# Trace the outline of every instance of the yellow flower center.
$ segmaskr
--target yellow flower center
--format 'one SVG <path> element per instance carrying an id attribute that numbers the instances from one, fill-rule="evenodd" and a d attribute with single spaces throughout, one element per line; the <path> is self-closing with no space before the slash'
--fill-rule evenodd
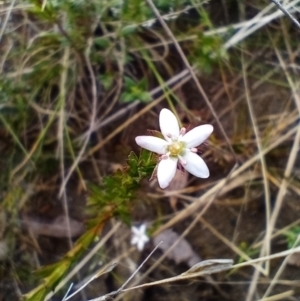
<path id="1" fill-rule="evenodd" d="M 177 156 L 182 155 L 183 152 L 185 147 L 184 143 L 179 141 L 176 141 L 169 145 L 167 149 L 170 154 L 170 156 L 175 157 L 179 157 Z"/>

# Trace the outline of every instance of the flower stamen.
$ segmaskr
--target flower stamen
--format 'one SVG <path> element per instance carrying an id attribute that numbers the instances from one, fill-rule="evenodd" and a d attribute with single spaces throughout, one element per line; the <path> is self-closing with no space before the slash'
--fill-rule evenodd
<path id="1" fill-rule="evenodd" d="M 178 141 L 176 141 L 172 143 L 167 147 L 167 149 L 170 154 L 170 156 L 174 157 L 178 157 L 184 150 L 185 149 L 184 144 L 185 143 Z"/>

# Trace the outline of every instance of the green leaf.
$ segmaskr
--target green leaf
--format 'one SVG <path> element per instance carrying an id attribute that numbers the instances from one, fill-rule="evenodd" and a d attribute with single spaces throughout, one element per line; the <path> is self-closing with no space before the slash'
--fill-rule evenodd
<path id="1" fill-rule="evenodd" d="M 122 28 L 120 34 L 121 36 L 125 37 L 130 35 L 136 32 L 138 28 L 138 25 L 132 24 L 130 25 L 128 25 Z"/>
<path id="2" fill-rule="evenodd" d="M 112 86 L 114 82 L 114 77 L 115 79 L 114 75 L 106 73 L 107 74 L 101 75 L 99 77 L 100 83 L 101 83 L 106 91 L 110 89 Z"/>
<path id="3" fill-rule="evenodd" d="M 109 38 L 105 37 L 96 37 L 98 38 L 94 38 L 94 42 L 96 46 L 98 46 L 102 48 L 108 48 L 111 44 L 111 42 Z"/>
<path id="4" fill-rule="evenodd" d="M 124 79 L 124 85 L 126 89 L 129 89 L 135 86 L 136 84 L 136 82 L 132 79 L 129 77 L 125 76 Z"/>
<path id="5" fill-rule="evenodd" d="M 121 102 L 128 103 L 132 102 L 136 100 L 135 96 L 132 94 L 127 92 L 123 92 L 121 95 L 120 100 Z"/>
<path id="6" fill-rule="evenodd" d="M 143 92 L 141 92 L 139 96 L 139 100 L 142 102 L 150 102 L 152 99 L 151 94 L 145 91 Z"/>

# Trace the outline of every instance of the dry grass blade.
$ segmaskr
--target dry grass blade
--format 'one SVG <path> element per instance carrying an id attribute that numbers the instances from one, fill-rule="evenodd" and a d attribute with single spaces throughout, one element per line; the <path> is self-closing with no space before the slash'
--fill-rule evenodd
<path id="1" fill-rule="evenodd" d="M 266 256 L 260 257 L 256 259 L 253 259 L 249 261 L 237 264 L 236 264 L 231 268 L 239 268 L 247 266 L 250 266 L 257 263 L 266 261 L 267 260 L 271 260 L 288 256 L 292 254 L 300 252 L 300 246 L 298 246 L 298 247 L 284 251 Z"/>
<path id="2" fill-rule="evenodd" d="M 226 178 L 221 180 L 213 187 L 206 192 L 200 197 L 196 199 L 193 203 L 177 214 L 175 218 L 171 220 L 162 226 L 156 231 L 154 235 L 155 235 L 164 230 L 172 226 L 182 220 L 186 218 L 198 210 L 202 206 L 207 205 L 214 201 L 218 194 L 220 193 L 227 183 L 229 179 Z M 270 145 L 263 149 L 262 153 L 266 154 L 273 149 L 279 145 L 292 137 L 297 131 L 299 127 L 295 126 L 272 143 Z M 233 179 L 240 175 L 252 165 L 256 163 L 256 161 L 260 159 L 261 154 L 258 154 L 247 160 L 244 164 L 230 174 L 230 179 Z"/>
<path id="3" fill-rule="evenodd" d="M 286 179 L 290 177 L 296 160 L 299 148 L 300 142 L 300 127 L 298 127 L 294 142 L 291 150 L 286 168 L 284 173 L 284 177 L 280 186 L 275 205 L 270 222 L 270 227 L 271 227 L 270 231 L 272 231 L 275 226 L 285 195 L 289 184 Z M 300 117 L 300 99 L 298 95 L 298 91 L 293 81 L 291 76 L 288 71 L 286 67 L 283 59 L 276 47 L 275 50 L 283 70 L 284 70 L 287 79 L 293 93 L 295 104 L 298 109 L 298 113 Z M 280 268 L 277 272 L 274 278 L 274 282 L 282 272 L 288 260 L 285 260 L 282 264 Z M 267 290 L 264 295 L 265 299 L 270 293 L 274 285 L 271 281 L 271 284 Z"/>
<path id="4" fill-rule="evenodd" d="M 95 298 L 99 301 L 128 299 L 156 301 L 178 299 L 226 299 L 251 301 L 294 300 L 293 295 L 298 289 L 296 267 L 300 250 L 299 202 L 300 188 L 299 154 L 300 136 L 299 58 L 298 35 L 300 24 L 295 16 L 299 13 L 300 0 L 240 1 L 156 1 L 152 0 L 112 1 L 59 1 L 14 0 L 0 2 L 0 74 L 0 113 L 1 189 L 3 196 L 0 213 L 0 257 L 2 264 L 0 282 L 1 297 L 12 301 L 23 294 L 26 300 L 61 298 L 61 289 L 76 281 L 63 300 Z M 187 131 L 208 122 L 216 128 L 209 140 L 197 149 L 209 168 L 210 178 L 195 178 L 188 174 L 169 187 L 172 191 L 157 189 L 157 182 L 147 182 L 161 157 L 140 150 L 134 138 L 157 126 L 157 112 L 164 107 L 171 109 Z M 142 251 L 130 245 L 130 225 L 146 224 L 151 237 Z M 165 243 L 148 263 L 140 265 L 149 248 L 161 241 Z M 173 282 L 204 277 L 180 288 Z M 233 265 L 233 260 L 200 258 L 230 258 L 234 256 L 245 262 Z M 171 283 L 160 288 L 167 291 L 166 298 L 153 286 Z M 112 270 L 117 262 L 122 262 L 112 271 L 116 277 L 101 276 Z M 41 273 L 32 273 L 33 268 L 42 267 Z M 56 219 L 64 212 L 64 223 Z M 101 234 L 99 243 L 93 239 Z M 164 152 L 169 152 L 169 146 L 164 146 Z M 182 151 L 177 157 L 188 155 Z M 141 288 L 147 288 L 147 297 Z M 292 254 L 296 258 L 288 263 Z M 226 296 L 229 287 L 231 296 Z"/>
<path id="5" fill-rule="evenodd" d="M 194 71 L 187 58 L 177 40 L 172 32 L 160 14 L 158 10 L 154 4 L 152 0 L 147 0 L 147 2 L 160 22 L 162 26 L 166 32 L 173 42 L 175 47 L 179 54 L 185 66 L 189 71 L 193 80 L 195 83 L 199 91 L 206 103 L 206 104 L 211 112 L 221 131 L 223 136 L 224 137 L 229 148 L 236 163 L 238 161 L 229 139 L 222 125 L 218 116 L 202 86 Z"/>
<path id="6" fill-rule="evenodd" d="M 291 15 L 287 9 L 276 0 L 269 0 L 272 2 L 289 18 L 293 21 L 293 22 L 298 28 L 299 30 L 300 28 L 300 23 Z"/>
<path id="7" fill-rule="evenodd" d="M 285 258 L 280 267 L 277 271 L 270 284 L 263 297 L 263 298 L 267 298 L 270 294 L 273 288 L 276 284 L 276 282 L 279 278 L 283 272 L 286 266 L 289 261 L 290 257 L 294 254 L 290 254 Z M 293 248 L 298 245 L 299 245 L 300 240 L 300 236 L 298 236 L 298 237 L 294 244 Z"/>
<path id="8" fill-rule="evenodd" d="M 220 233 L 203 218 L 199 218 L 200 222 L 207 228 L 217 237 L 225 244 L 230 248 L 237 254 L 242 258 L 247 261 L 251 261 L 252 259 L 244 252 L 237 247 L 230 241 Z M 267 274 L 265 270 L 260 266 L 259 265 L 255 265 L 255 266 L 261 273 L 266 274 Z"/>
<path id="9" fill-rule="evenodd" d="M 136 114 L 126 121 L 112 132 L 99 143 L 95 146 L 90 149 L 87 155 L 89 156 L 93 154 L 100 149 L 106 144 L 115 136 L 131 124 L 138 119 L 152 108 L 157 105 L 165 99 L 166 95 L 170 94 L 172 92 L 171 91 L 167 91 L 161 96 L 154 100 L 149 104 L 142 109 Z M 175 91 L 179 88 L 190 79 L 190 76 L 186 76 L 178 83 L 172 87 L 172 91 Z"/>
<path id="10" fill-rule="evenodd" d="M 196 277 L 201 276 L 203 272 L 212 273 L 224 271 L 233 267 L 233 260 L 231 259 L 210 259 L 212 260 L 207 260 L 200 262 L 192 267 L 187 271 L 181 274 L 181 276 L 192 276 Z"/>
<path id="11" fill-rule="evenodd" d="M 201 277 L 215 273 L 243 267 L 256 264 L 256 263 L 287 256 L 296 252 L 300 252 L 300 247 L 298 247 L 293 249 L 268 256 L 255 259 L 239 264 L 233 265 L 233 261 L 230 259 L 215 259 L 203 261 L 195 265 L 187 271 L 177 276 L 165 279 L 144 284 L 124 289 L 119 290 L 100 297 L 89 300 L 90 301 L 103 301 L 107 300 L 113 296 L 117 294 L 122 293 L 140 288 L 144 288 L 152 286 L 184 280 L 198 278 L 196 277 Z M 286 296 L 287 291 L 281 295 L 280 293 L 278 296 Z M 291 290 L 287 293 L 290 294 Z M 265 298 L 260 300 L 266 300 Z M 150 257 L 148 255 L 147 259 Z M 278 298 L 274 300 L 279 300 Z"/>
<path id="12" fill-rule="evenodd" d="M 91 110 L 91 114 L 88 134 L 77 156 L 77 157 L 70 168 L 67 174 L 63 179 L 59 193 L 60 198 L 61 197 L 70 178 L 76 168 L 80 162 L 85 153 L 85 151 L 89 141 L 95 125 L 97 113 L 97 86 L 96 77 L 92 64 L 90 60 L 90 53 L 92 45 L 92 39 L 89 39 L 88 47 L 87 47 L 85 55 L 85 58 L 88 70 L 90 75 L 91 81 L 92 106 Z M 84 183 L 83 183 L 85 188 L 86 188 Z"/>
<path id="13" fill-rule="evenodd" d="M 130 104 L 125 108 L 123 108 L 112 114 L 104 120 L 102 121 L 96 122 L 93 129 L 91 130 L 95 131 L 98 130 L 107 125 L 115 121 L 136 107 L 140 102 L 138 99 Z M 162 91 L 163 88 L 168 86 L 172 86 L 174 83 L 178 82 L 186 77 L 190 78 L 188 70 L 183 70 L 183 71 L 167 80 L 164 85 L 164 87 L 160 86 L 159 86 L 155 88 L 149 92 L 152 96 Z M 79 140 L 86 138 L 87 132 L 80 137 L 79 136 Z"/>
<path id="14" fill-rule="evenodd" d="M 81 261 L 77 263 L 77 264 L 59 283 L 55 288 L 55 290 L 48 294 L 44 301 L 48 300 L 60 290 L 65 287 L 66 284 L 84 267 L 95 255 L 105 244 L 118 229 L 121 225 L 121 224 L 122 223 L 118 222 L 112 228 L 94 247 Z M 110 263 L 109 263 L 104 267 L 100 270 L 106 271 L 108 266 L 109 267 L 114 266 L 114 262 Z"/>
<path id="15" fill-rule="evenodd" d="M 180 281 L 190 279 L 206 276 L 211 274 L 220 272 L 228 270 L 232 268 L 233 261 L 230 259 L 217 259 L 211 260 L 203 261 L 197 264 L 193 267 L 187 271 L 177 276 L 158 281 L 156 281 L 136 286 L 127 289 L 123 289 L 123 284 L 122 288 L 115 292 L 112 292 L 104 296 L 103 296 L 89 300 L 90 301 L 101 301 L 108 300 L 112 297 L 120 293 L 147 287 L 153 286 Z M 150 257 L 148 256 L 146 260 Z"/>
<path id="16" fill-rule="evenodd" d="M 273 20 L 279 17 L 284 15 L 282 11 L 278 10 L 277 11 L 266 16 L 264 15 L 268 12 L 273 8 L 273 4 L 271 4 L 262 10 L 253 18 L 252 19 L 250 23 L 246 24 L 224 44 L 224 49 L 228 49 L 236 45 L 241 41 L 246 39 L 249 35 L 253 33 L 262 27 L 268 24 Z M 286 5 L 285 7 L 286 11 L 295 6 L 299 3 L 299 0 L 294 0 Z"/>
<path id="17" fill-rule="evenodd" d="M 8 9 L 7 10 L 7 11 L 4 22 L 1 24 L 0 39 L 0 43 L 2 39 L 4 33 L 9 19 L 11 15 L 12 11 L 14 8 L 16 0 L 12 0 Z"/>
<path id="18" fill-rule="evenodd" d="M 267 174 L 267 167 L 265 157 L 262 151 L 263 149 L 260 132 L 259 131 L 257 122 L 255 116 L 254 109 L 252 104 L 252 100 L 250 98 L 250 92 L 248 86 L 248 81 L 245 67 L 244 66 L 244 59 L 242 59 L 243 68 L 242 69 L 245 89 L 246 99 L 249 112 L 254 132 L 259 155 L 260 155 L 260 161 L 262 169 L 263 180 L 264 186 L 264 192 L 266 211 L 266 228 L 267 228 L 263 247 L 260 253 L 261 256 L 265 255 L 269 255 L 271 251 L 271 236 L 272 234 L 269 229 L 269 222 L 271 214 L 270 193 L 270 189 Z M 270 265 L 268 261 L 266 261 L 265 275 L 268 275 L 270 270 Z"/>
<path id="19" fill-rule="evenodd" d="M 110 272 L 115 268 L 118 263 L 119 262 L 111 262 L 113 263 L 109 264 L 102 268 L 95 274 L 86 282 L 85 282 L 83 286 L 82 286 L 70 295 L 64 297 L 63 301 L 71 299 L 71 298 L 77 294 L 82 290 L 94 280 L 103 275 Z"/>
<path id="20" fill-rule="evenodd" d="M 287 300 L 286 298 L 293 296 L 296 293 L 292 290 L 291 290 L 278 294 L 265 298 L 263 298 L 255 301 L 270 301 L 283 300 Z"/>

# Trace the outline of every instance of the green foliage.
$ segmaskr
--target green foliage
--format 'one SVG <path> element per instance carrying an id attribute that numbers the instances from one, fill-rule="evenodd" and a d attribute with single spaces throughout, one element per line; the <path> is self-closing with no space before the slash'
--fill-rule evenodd
<path id="1" fill-rule="evenodd" d="M 245 242 L 241 242 L 239 246 L 240 249 L 251 258 L 256 255 L 259 254 L 260 250 L 259 248 L 254 248 L 250 246 Z M 241 256 L 238 261 L 238 263 L 241 263 L 245 261 Z"/>
<path id="2" fill-rule="evenodd" d="M 160 26 L 146 28 L 142 23 L 157 18 L 145 0 L 113 0 L 95 1 L 73 0 L 28 0 L 24 2 L 24 11 L 10 10 L 12 15 L 8 21 L 7 30 L 3 34 L 4 55 L 1 65 L 3 71 L 0 77 L 0 119 L 6 151 L 2 156 L 2 177 L 6 182 L 0 184 L 8 190 L 1 209 L 8 213 L 13 223 L 17 221 L 21 210 L 22 191 L 11 185 L 12 179 L 18 179 L 19 183 L 31 183 L 32 179 L 48 179 L 55 175 L 61 175 L 61 162 L 65 163 L 66 170 L 73 163 L 79 154 L 81 147 L 77 139 L 88 129 L 91 112 L 91 73 L 87 65 L 92 67 L 99 90 L 99 106 L 107 99 L 117 99 L 124 103 L 129 103 L 136 100 L 146 103 L 152 99 L 149 93 L 150 83 L 158 83 L 163 86 L 166 77 L 173 77 L 170 58 L 177 64 L 178 56 L 173 56 L 167 34 Z M 24 296 L 25 300 L 36 301 L 42 300 L 57 284 L 76 263 L 100 232 L 106 220 L 115 215 L 130 224 L 129 214 L 142 179 L 150 177 L 157 163 L 155 155 L 144 150 L 138 156 L 132 152 L 129 156 L 126 167 L 112 175 L 105 177 L 100 185 L 90 184 L 87 211 L 93 218 L 87 221 L 88 230 L 76 243 L 73 249 L 64 256 L 58 263 L 45 267 L 36 275 L 44 280 L 41 284 Z M 176 23 L 176 19 L 187 6 L 194 3 L 186 0 L 157 0 L 153 2 L 163 16 L 175 12 L 175 19 L 167 20 L 176 38 L 183 38 L 181 44 L 194 62 L 204 70 L 209 70 L 215 61 L 214 54 L 219 50 L 220 40 L 205 36 L 196 29 L 196 34 L 188 25 L 183 28 Z M 13 232 L 20 225 L 12 225 L 12 252 L 19 241 Z M 167 47 L 163 57 L 161 48 L 151 46 L 158 43 Z M 188 35 L 196 36 L 192 43 L 184 40 Z M 82 157 L 88 157 L 89 145 Z M 105 103 L 99 112 L 111 105 Z M 209 24 L 209 16 L 205 16 L 205 24 Z M 168 86 L 162 90 L 169 93 Z"/>
<path id="3" fill-rule="evenodd" d="M 139 188 L 139 184 L 142 179 L 151 175 L 156 164 L 156 160 L 153 154 L 143 149 L 138 157 L 133 151 L 129 156 L 127 160 L 128 164 L 123 170 L 119 170 L 114 174 L 105 178 L 101 186 L 90 184 L 90 196 L 88 202 L 88 209 L 97 217 L 93 220 L 89 220 L 88 231 L 80 237 L 73 248 L 57 263 L 43 267 L 36 273 L 44 280 L 41 284 L 24 296 L 24 300 L 29 301 L 38 301 L 43 300 L 48 293 L 56 287 L 59 282 L 73 266 L 88 248 L 102 229 L 106 220 L 112 216 L 117 216 L 122 218 L 125 222 L 129 223 L 129 212 L 135 192 Z"/>
<path id="4" fill-rule="evenodd" d="M 120 36 L 126 37 L 127 35 L 127 37 L 132 34 L 137 33 L 137 29 L 140 28 L 136 25 L 133 24 L 126 26 L 121 29 Z"/>
<path id="5" fill-rule="evenodd" d="M 137 82 L 128 77 L 124 77 L 124 87 L 125 91 L 122 93 L 121 97 L 121 101 L 126 103 L 131 102 L 138 100 L 142 102 L 148 102 L 152 99 L 151 95 L 147 92 L 147 83 L 145 79 L 140 80 L 142 81 Z"/>
<path id="6" fill-rule="evenodd" d="M 86 250 L 93 241 L 96 235 L 98 235 L 102 229 L 106 220 L 111 216 L 111 212 L 109 212 L 102 210 L 101 214 L 98 215 L 98 223 L 92 228 L 82 235 L 82 237 L 78 240 L 73 248 L 58 262 L 54 264 L 46 266 L 39 270 L 37 273 L 43 280 L 41 284 L 23 296 L 23 301 L 43 301 L 46 296 L 52 291 L 53 291 L 59 282 L 76 263 Z"/>
<path id="7" fill-rule="evenodd" d="M 214 65 L 218 62 L 223 59 L 227 59 L 226 52 L 222 48 L 222 41 L 218 37 L 210 36 L 206 36 L 201 33 L 198 33 L 198 38 L 195 40 L 191 49 L 192 51 L 190 55 L 190 61 L 194 63 L 202 72 L 207 73 L 211 72 Z"/>
<path id="8" fill-rule="evenodd" d="M 99 78 L 100 81 L 102 85 L 105 90 L 105 91 L 109 90 L 112 86 L 114 82 L 114 76 L 113 74 L 105 73 L 104 75 L 100 75 Z"/>
<path id="9" fill-rule="evenodd" d="M 90 184 L 90 196 L 88 202 L 88 212 L 98 212 L 106 206 L 114 208 L 114 214 L 121 217 L 125 222 L 129 223 L 129 211 L 132 205 L 132 201 L 142 179 L 148 177 L 152 174 L 157 162 L 154 154 L 146 150 L 142 150 L 139 157 L 133 152 L 130 153 L 127 162 L 128 165 L 121 170 L 116 171 L 116 173 L 110 176 L 105 177 L 101 185 Z"/>
<path id="10" fill-rule="evenodd" d="M 288 249 L 291 249 L 292 247 L 296 247 L 300 245 L 299 237 L 300 233 L 300 226 L 294 226 L 288 231 L 284 232 L 284 235 L 286 239 L 288 245 Z M 296 246 L 295 244 L 296 242 Z"/>

